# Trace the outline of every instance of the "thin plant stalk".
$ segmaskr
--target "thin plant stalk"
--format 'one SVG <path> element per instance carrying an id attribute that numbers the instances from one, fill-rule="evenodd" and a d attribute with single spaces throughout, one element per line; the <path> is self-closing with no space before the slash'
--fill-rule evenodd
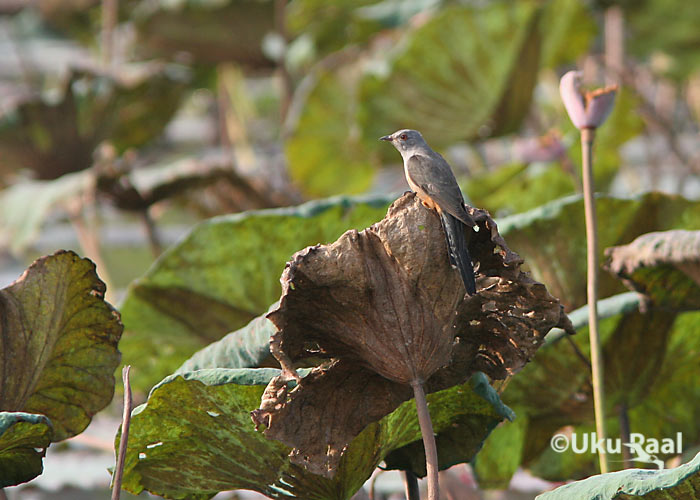
<path id="1" fill-rule="evenodd" d="M 132 406 L 132 396 L 129 379 L 130 365 L 124 367 L 122 372 L 124 385 L 124 405 L 122 425 L 122 431 L 120 441 L 118 454 L 113 479 L 111 500 L 119 500 L 125 461 L 125 455 L 127 450 L 128 438 Z"/>
<path id="2" fill-rule="evenodd" d="M 102 7 L 101 11 L 102 17 L 101 21 L 102 23 L 102 58 L 104 67 L 109 69 L 112 66 L 114 58 L 114 33 L 118 15 L 118 0 L 102 0 Z"/>
<path id="3" fill-rule="evenodd" d="M 405 491 L 406 500 L 420 500 L 418 481 L 416 475 L 412 472 L 407 470 L 403 471 Z"/>
<path id="4" fill-rule="evenodd" d="M 411 384 L 414 394 L 418 418 L 425 450 L 428 488 L 428 500 L 439 500 L 438 460 L 436 443 L 432 424 L 422 383 L 420 380 L 415 380 Z"/>
<path id="5" fill-rule="evenodd" d="M 619 84 L 620 80 L 619 76 L 624 70 L 625 47 L 624 42 L 625 29 L 624 24 L 624 13 L 622 7 L 618 5 L 614 5 L 605 10 L 604 19 L 604 36 L 606 79 L 608 85 Z"/>
<path id="6" fill-rule="evenodd" d="M 152 254 L 155 258 L 159 257 L 163 250 L 154 220 L 152 219 L 148 206 L 141 211 L 141 217 Z"/>
<path id="7" fill-rule="evenodd" d="M 282 96 L 280 110 L 280 122 L 284 124 L 292 101 L 292 97 L 294 90 L 293 80 L 286 66 L 286 57 L 282 56 L 278 62 L 278 66 L 277 70 L 280 76 L 282 87 Z M 274 20 L 275 30 L 283 39 L 286 45 L 288 42 L 288 37 L 285 24 L 286 17 L 285 14 L 288 0 L 275 0 L 274 7 Z"/>
<path id="8" fill-rule="evenodd" d="M 592 152 L 595 134 L 595 128 L 581 128 L 583 174 L 583 180 L 587 249 L 587 293 L 591 355 L 592 379 L 595 417 L 597 440 L 604 439 L 608 436 L 605 427 L 604 390 L 604 381 L 602 350 L 598 329 L 597 298 L 598 293 L 597 222 L 594 195 L 594 184 L 592 162 Z M 599 460 L 601 474 L 609 471 L 605 447 L 599 447 Z"/>
<path id="9" fill-rule="evenodd" d="M 623 443 L 630 443 L 630 424 L 627 404 L 623 403 L 620 407 L 619 412 L 619 416 L 620 438 Z M 634 464 L 632 458 L 629 447 L 625 446 L 622 446 L 622 457 L 625 469 L 632 468 Z"/>

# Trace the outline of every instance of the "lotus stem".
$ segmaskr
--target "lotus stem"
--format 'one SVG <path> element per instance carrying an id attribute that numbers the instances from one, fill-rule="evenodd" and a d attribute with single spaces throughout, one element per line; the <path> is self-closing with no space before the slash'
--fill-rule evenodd
<path id="1" fill-rule="evenodd" d="M 605 425 L 605 409 L 603 360 L 598 328 L 597 301 L 598 277 L 597 246 L 597 228 L 592 161 L 592 152 L 595 134 L 595 128 L 581 128 L 581 135 L 583 171 L 583 181 L 587 250 L 587 293 L 589 324 L 589 333 L 591 353 L 592 379 L 595 418 L 597 439 L 605 439 L 607 435 Z M 609 471 L 605 447 L 601 446 L 599 450 L 600 473 L 605 473 Z"/>
<path id="2" fill-rule="evenodd" d="M 122 425 L 122 430 L 113 480 L 111 500 L 119 500 L 125 461 L 125 457 L 127 449 L 128 437 L 132 407 L 132 396 L 129 379 L 130 369 L 130 364 L 124 367 L 122 372 L 124 385 L 124 405 Z"/>
<path id="3" fill-rule="evenodd" d="M 439 500 L 438 461 L 436 443 L 432 424 L 422 383 L 420 380 L 416 380 L 411 383 L 414 393 L 418 418 L 425 450 L 428 488 L 428 500 Z"/>

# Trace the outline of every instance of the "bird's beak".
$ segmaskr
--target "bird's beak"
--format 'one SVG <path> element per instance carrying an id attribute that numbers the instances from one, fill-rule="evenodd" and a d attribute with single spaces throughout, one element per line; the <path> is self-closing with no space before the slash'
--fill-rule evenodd
<path id="1" fill-rule="evenodd" d="M 387 135 L 382 137 L 378 140 L 387 141 L 392 141 L 393 139 L 391 135 Z"/>

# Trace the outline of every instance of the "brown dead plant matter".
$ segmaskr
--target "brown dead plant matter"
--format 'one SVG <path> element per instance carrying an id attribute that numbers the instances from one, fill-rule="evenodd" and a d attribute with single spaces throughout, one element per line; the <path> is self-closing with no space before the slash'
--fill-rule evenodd
<path id="1" fill-rule="evenodd" d="M 477 370 L 497 380 L 517 372 L 531 358 L 549 330 L 557 326 L 574 331 L 558 300 L 550 295 L 545 287 L 520 270 L 522 259 L 508 248 L 487 211 L 469 209 L 480 230 L 470 235 L 469 251 L 474 260 L 478 294 L 467 297 L 458 272 L 450 266 L 443 231 L 437 213 L 423 206 L 413 193 L 406 194 L 393 203 L 384 219 L 364 231 L 349 230 L 333 244 L 311 246 L 293 255 L 282 276 L 283 294 L 278 308 L 267 315 L 279 329 L 271 339 L 271 349 L 284 369 L 283 374 L 269 384 L 260 409 L 252 413 L 257 425 L 266 425 L 266 435 L 293 447 L 292 459 L 318 474 L 333 476 L 347 444 L 370 423 L 385 416 L 414 395 L 410 385 L 419 382 L 431 393 L 464 382 Z M 324 361 L 300 381 L 293 365 Z M 298 386 L 288 392 L 284 381 L 298 379 Z"/>

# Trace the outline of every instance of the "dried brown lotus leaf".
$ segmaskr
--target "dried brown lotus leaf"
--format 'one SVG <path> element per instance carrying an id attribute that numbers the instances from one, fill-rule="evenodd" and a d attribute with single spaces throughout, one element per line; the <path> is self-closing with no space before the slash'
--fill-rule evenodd
<path id="1" fill-rule="evenodd" d="M 413 395 L 408 384 L 415 379 L 425 381 L 429 393 L 462 383 L 479 369 L 493 378 L 503 378 L 518 371 L 532 357 L 550 329 L 557 326 L 574 331 L 560 304 L 542 285 L 520 270 L 522 259 L 507 246 L 487 212 L 470 208 L 479 230 L 470 234 L 469 250 L 476 268 L 477 295 L 466 297 L 458 272 L 450 266 L 443 231 L 437 213 L 423 206 L 413 193 L 406 194 L 393 203 L 384 219 L 362 232 L 348 231 L 334 243 L 306 248 L 293 256 L 282 275 L 283 292 L 279 307 L 268 315 L 279 330 L 271 339 L 271 347 L 290 377 L 293 364 L 309 358 L 326 358 L 330 361 L 315 369 L 287 394 L 254 415 L 255 423 L 269 425 L 265 434 L 294 448 L 291 459 L 322 475 L 332 476 L 348 443 L 368 424 L 380 419 Z"/>

